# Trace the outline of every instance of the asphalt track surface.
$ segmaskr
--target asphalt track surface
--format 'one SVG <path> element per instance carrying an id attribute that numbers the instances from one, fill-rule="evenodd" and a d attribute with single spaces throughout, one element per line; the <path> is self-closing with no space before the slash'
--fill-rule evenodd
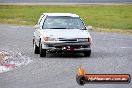
<path id="1" fill-rule="evenodd" d="M 0 0 L 0 3 L 115 3 L 128 2 L 132 2 L 132 0 Z"/>
<path id="2" fill-rule="evenodd" d="M 22 26 L 6 25 L 2 25 L 1 23 L 0 28 L 0 49 L 10 50 L 15 52 L 16 51 L 21 53 L 25 55 L 33 60 L 30 64 L 21 66 L 21 67 L 12 70 L 7 72 L 1 73 L 0 74 L 0 88 L 132 88 L 132 83 L 128 84 L 87 84 L 83 86 L 83 87 L 77 84 L 75 79 L 76 77 L 76 73 L 77 69 L 81 64 L 84 69 L 85 69 L 87 73 L 92 74 L 92 73 L 97 74 L 127 74 L 125 73 L 132 75 L 132 35 L 119 34 L 113 33 L 103 33 L 91 32 L 91 34 L 93 38 L 92 53 L 91 57 L 83 57 L 83 55 L 79 54 L 50 54 L 45 58 L 40 58 L 39 55 L 35 55 L 33 52 L 32 42 L 32 38 L 34 29 L 32 27 L 28 26 Z"/>

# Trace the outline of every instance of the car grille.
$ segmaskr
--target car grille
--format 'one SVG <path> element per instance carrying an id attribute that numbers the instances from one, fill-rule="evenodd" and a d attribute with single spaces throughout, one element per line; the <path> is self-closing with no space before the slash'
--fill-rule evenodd
<path id="1" fill-rule="evenodd" d="M 59 38 L 59 41 L 63 41 L 72 42 L 77 42 L 77 39 L 76 38 L 72 39 L 71 39 Z"/>

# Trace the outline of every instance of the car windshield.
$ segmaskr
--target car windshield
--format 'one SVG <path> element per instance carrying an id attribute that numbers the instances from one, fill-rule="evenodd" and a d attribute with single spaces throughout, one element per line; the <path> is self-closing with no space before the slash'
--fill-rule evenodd
<path id="1" fill-rule="evenodd" d="M 45 20 L 44 22 L 43 29 L 86 29 L 81 19 L 78 17 L 63 16 L 48 16 Z"/>

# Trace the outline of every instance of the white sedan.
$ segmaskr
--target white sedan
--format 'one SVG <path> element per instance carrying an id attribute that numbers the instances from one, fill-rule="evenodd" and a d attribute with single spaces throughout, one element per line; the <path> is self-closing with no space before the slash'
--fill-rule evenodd
<path id="1" fill-rule="evenodd" d="M 65 53 L 65 52 L 72 53 L 76 52 L 85 54 L 84 55 L 84 56 L 88 56 L 88 58 L 91 54 L 91 45 L 92 39 L 88 31 L 89 29 L 93 29 L 92 28 L 91 26 L 86 27 L 84 23 L 80 17 L 78 15 L 69 13 L 43 13 L 40 17 L 40 18 L 35 26 L 34 25 L 35 31 L 33 37 L 33 41 L 34 53 L 36 54 L 40 54 L 40 57 L 46 57 L 46 53 L 48 52 L 52 52 Z"/>

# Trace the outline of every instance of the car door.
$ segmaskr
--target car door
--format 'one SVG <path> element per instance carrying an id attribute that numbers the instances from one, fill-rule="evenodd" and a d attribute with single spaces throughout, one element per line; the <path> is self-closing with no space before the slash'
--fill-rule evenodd
<path id="1" fill-rule="evenodd" d="M 37 24 L 36 23 L 35 27 L 36 25 L 34 34 L 35 36 L 35 41 L 38 46 L 39 44 L 39 40 L 41 35 L 41 31 L 44 30 L 42 28 L 44 20 L 45 15 L 42 15 L 39 20 Z"/>

